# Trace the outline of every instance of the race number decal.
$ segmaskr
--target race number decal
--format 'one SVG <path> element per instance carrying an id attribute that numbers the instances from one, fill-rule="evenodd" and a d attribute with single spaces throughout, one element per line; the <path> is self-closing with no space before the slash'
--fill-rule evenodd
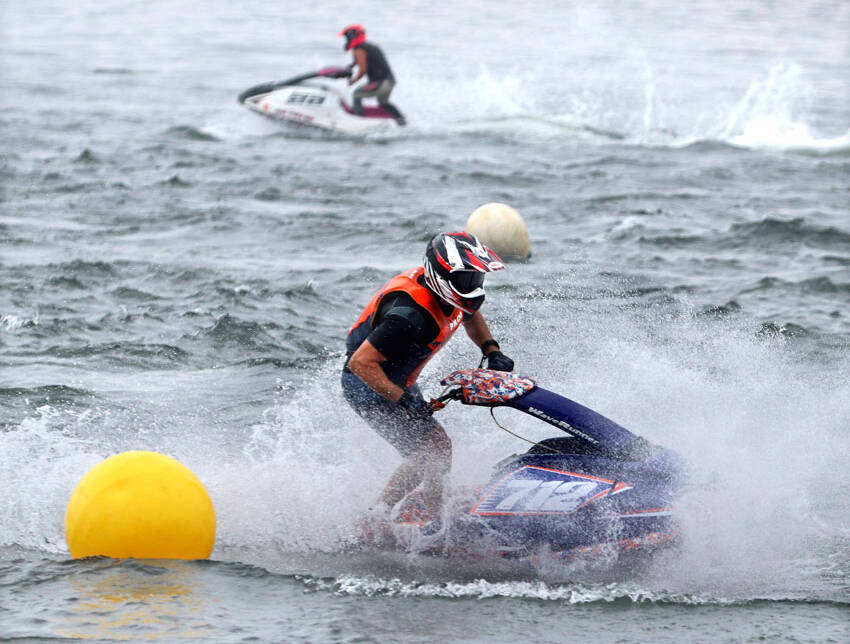
<path id="1" fill-rule="evenodd" d="M 631 487 L 623 483 L 576 473 L 531 466 L 527 466 L 510 474 L 488 490 L 471 513 L 482 516 L 495 516 L 570 513 L 614 491 L 619 492 Z"/>
<path id="2" fill-rule="evenodd" d="M 293 93 L 288 96 L 286 103 L 291 104 L 304 104 L 315 105 L 322 104 L 326 98 L 321 95 L 316 95 L 300 93 Z"/>

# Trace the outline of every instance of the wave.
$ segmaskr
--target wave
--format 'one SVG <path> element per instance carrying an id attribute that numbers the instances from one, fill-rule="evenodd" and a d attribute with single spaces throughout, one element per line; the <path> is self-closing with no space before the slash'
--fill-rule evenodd
<path id="1" fill-rule="evenodd" d="M 726 135 L 708 131 L 698 134 L 684 134 L 675 128 L 640 130 L 618 129 L 614 127 L 597 125 L 593 120 L 577 121 L 567 115 L 543 116 L 532 113 L 507 117 L 490 117 L 474 120 L 458 121 L 451 129 L 465 135 L 487 135 L 494 138 L 494 142 L 509 144 L 518 139 L 538 137 L 572 139 L 600 145 L 618 144 L 631 147 L 661 149 L 686 149 L 706 152 L 725 149 L 734 149 L 799 153 L 825 157 L 850 155 L 850 132 L 832 137 L 818 136 L 805 121 L 786 124 L 776 117 L 762 117 L 751 120 L 737 134 Z M 686 123 L 680 129 L 687 129 Z"/>
<path id="2" fill-rule="evenodd" d="M 77 163 L 90 164 L 96 164 L 100 163 L 100 159 L 88 148 L 86 148 L 73 160 Z"/>
<path id="3" fill-rule="evenodd" d="M 57 384 L 31 387 L 0 387 L 0 435 L 4 432 L 21 432 L 23 426 L 21 419 L 33 416 L 56 416 L 60 410 L 68 411 L 73 410 L 85 414 L 87 410 L 98 403 L 98 395 L 93 391 L 78 387 Z M 32 444 L 27 438 L 21 438 L 28 445 Z"/>
<path id="4" fill-rule="evenodd" d="M 790 125 L 784 125 L 776 119 L 768 117 L 756 119 L 748 123 L 741 134 L 731 137 L 725 141 L 731 145 L 747 149 L 804 152 L 823 155 L 838 155 L 850 153 L 850 131 L 843 135 L 831 138 L 820 138 L 813 134 L 805 123 L 798 122 Z"/>
<path id="5" fill-rule="evenodd" d="M 622 585 L 614 583 L 595 585 L 569 584 L 551 584 L 541 581 L 490 581 L 483 578 L 468 582 L 431 582 L 407 581 L 396 578 L 387 579 L 344 575 L 333 579 L 326 579 L 306 577 L 301 580 L 308 589 L 357 596 L 419 597 L 453 599 L 482 599 L 501 598 L 528 599 L 576 604 L 603 602 L 608 603 L 624 599 L 632 603 L 654 602 L 677 603 L 694 605 L 734 603 L 729 600 L 706 598 L 695 595 L 655 593 L 636 585 Z"/>
<path id="6" fill-rule="evenodd" d="M 122 286 L 112 290 L 110 293 L 113 297 L 124 300 L 144 301 L 159 300 L 161 296 L 131 287 L 126 286 Z"/>
<path id="7" fill-rule="evenodd" d="M 850 231 L 841 230 L 832 226 L 822 226 L 809 223 L 805 218 L 781 219 L 768 217 L 759 221 L 739 224 L 730 225 L 727 242 L 733 244 L 741 242 L 749 243 L 754 242 L 758 245 L 774 247 L 775 243 L 791 243 L 797 246 L 805 243 L 821 248 L 834 248 L 845 251 L 850 241 Z"/>
<path id="8" fill-rule="evenodd" d="M 827 277 L 819 277 L 806 279 L 796 282 L 768 276 L 763 278 L 753 287 L 742 291 L 742 293 L 748 293 L 766 291 L 779 288 L 785 290 L 794 289 L 804 294 L 829 294 L 829 295 L 846 293 L 850 296 L 850 282 L 846 283 L 837 283 Z"/>
<path id="9" fill-rule="evenodd" d="M 654 590 L 639 582 L 622 582 L 591 584 L 573 583 L 549 583 L 542 581 L 493 581 L 482 578 L 466 582 L 427 582 L 366 576 L 344 575 L 332 579 L 295 576 L 310 590 L 328 592 L 339 595 L 453 599 L 482 599 L 505 598 L 556 602 L 566 604 L 620 603 L 630 605 L 649 603 L 695 606 L 713 606 L 752 605 L 758 603 L 817 603 L 825 605 L 846 606 L 848 602 L 837 599 L 816 600 L 797 596 L 755 596 L 734 598 L 695 593 L 680 593 L 663 590 Z"/>
<path id="10" fill-rule="evenodd" d="M 107 188 L 107 183 L 103 181 L 82 181 L 84 182 L 66 183 L 58 186 L 52 189 L 53 192 L 60 194 L 96 193 L 99 193 L 103 191 Z"/>
<path id="11" fill-rule="evenodd" d="M 808 88 L 803 80 L 803 68 L 798 64 L 776 63 L 768 70 L 766 78 L 753 80 L 744 95 L 729 113 L 725 126 L 719 134 L 718 139 L 735 146 L 758 149 L 793 150 L 821 153 L 850 152 L 850 130 L 838 136 L 830 138 L 815 135 L 807 123 L 795 113 L 795 107 L 808 92 Z"/>
<path id="12" fill-rule="evenodd" d="M 279 201 L 283 198 L 283 194 L 279 188 L 275 187 L 268 187 L 255 194 L 254 198 L 261 201 Z"/>
<path id="13" fill-rule="evenodd" d="M 849 603 L 840 599 L 813 599 L 794 596 L 758 596 L 734 598 L 697 593 L 681 593 L 650 588 L 638 582 L 625 582 L 590 584 L 576 583 L 549 583 L 542 581 L 511 580 L 497 581 L 480 578 L 468 581 L 421 581 L 346 574 L 334 577 L 317 577 L 307 574 L 276 573 L 258 565 L 224 561 L 145 561 L 94 557 L 82 560 L 62 561 L 43 559 L 20 568 L 3 579 L 9 586 L 21 588 L 82 574 L 96 578 L 117 571 L 137 571 L 148 577 L 157 579 L 170 574 L 179 577 L 181 571 L 197 568 L 213 571 L 222 579 L 233 577 L 301 584 L 309 592 L 321 592 L 344 596 L 455 599 L 501 599 L 530 600 L 571 605 L 592 604 L 620 604 L 624 606 L 646 604 L 670 604 L 688 606 L 749 606 L 766 603 L 807 604 L 842 607 Z"/>
<path id="14" fill-rule="evenodd" d="M 45 355 L 61 358 L 85 358 L 96 357 L 115 364 L 123 369 L 144 368 L 152 369 L 157 368 L 169 368 L 177 364 L 185 364 L 191 356 L 189 352 L 177 346 L 166 344 L 150 344 L 134 342 L 108 342 L 96 344 L 87 344 L 76 347 L 53 347 L 44 351 L 41 355 Z"/>
<path id="15" fill-rule="evenodd" d="M 128 68 L 118 67 L 97 67 L 92 70 L 92 73 L 96 74 L 111 75 L 130 75 L 135 73 L 133 69 Z"/>
<path id="16" fill-rule="evenodd" d="M 124 262 L 118 262 L 90 261 L 77 259 L 69 262 L 55 263 L 48 264 L 48 268 L 54 269 L 58 269 L 63 272 L 71 272 L 83 275 L 87 275 L 101 277 L 114 277 L 116 273 L 115 267 L 124 264 Z"/>
<path id="17" fill-rule="evenodd" d="M 710 244 L 712 251 L 738 249 L 745 247 L 777 249 L 777 245 L 790 244 L 796 247 L 804 245 L 815 248 L 844 251 L 850 243 L 850 230 L 842 230 L 833 226 L 825 226 L 811 223 L 806 218 L 780 219 L 773 217 L 766 217 L 758 221 L 731 224 L 726 231 L 716 232 L 669 234 L 650 235 L 640 226 L 621 227 L 613 231 L 615 238 L 621 239 L 637 235 L 638 243 L 667 248 L 683 248 Z M 679 195 L 666 195 L 667 198 L 692 199 L 692 195 L 684 193 Z M 607 197 L 603 200 L 629 199 L 631 195 Z M 840 264 L 843 260 L 842 256 L 836 256 L 833 261 Z"/>
<path id="18" fill-rule="evenodd" d="M 178 139 L 207 142 L 217 142 L 221 140 L 214 135 L 196 127 L 187 125 L 181 126 L 174 126 L 167 129 L 165 133 L 168 137 Z"/>
<path id="19" fill-rule="evenodd" d="M 803 67 L 797 63 L 777 62 L 770 66 L 763 77 L 754 79 L 739 100 L 728 109 L 725 120 L 701 133 L 696 133 L 688 137 L 677 137 L 670 143 L 674 147 L 690 146 L 706 142 L 713 142 L 738 148 L 757 150 L 800 152 L 822 155 L 842 155 L 850 153 L 850 130 L 828 136 L 816 133 L 807 120 L 811 110 L 804 109 L 812 92 L 806 80 Z"/>
<path id="20" fill-rule="evenodd" d="M 272 323 L 261 324 L 257 322 L 243 320 L 229 314 L 224 314 L 217 319 L 212 327 L 206 329 L 199 334 L 201 337 L 211 340 L 217 344 L 235 345 L 243 349 L 247 348 L 258 350 L 276 349 L 277 345 L 274 339 L 267 331 L 278 327 Z"/>
<path id="21" fill-rule="evenodd" d="M 718 90 L 701 97 L 682 95 L 683 86 L 659 87 L 655 72 L 648 63 L 642 63 L 643 73 L 616 81 L 607 77 L 595 78 L 573 86 L 565 84 L 561 93 L 536 94 L 537 88 L 551 86 L 532 77 L 495 76 L 485 68 L 468 83 L 473 105 L 451 107 L 466 115 L 460 119 L 443 118 L 437 123 L 426 124 L 426 129 L 445 133 L 445 123 L 451 123 L 450 131 L 471 134 L 487 134 L 514 139 L 526 137 L 577 139 L 601 145 L 616 143 L 628 146 L 679 149 L 692 147 L 714 149 L 726 147 L 742 149 L 796 152 L 828 156 L 850 154 L 850 129 L 822 133 L 813 123 L 822 119 L 820 106 L 810 105 L 812 95 L 803 66 L 792 62 L 774 62 L 748 83 L 738 96 L 721 96 Z M 822 100 L 836 100 L 825 95 Z"/>
<path id="22" fill-rule="evenodd" d="M 530 113 L 505 116 L 487 116 L 476 119 L 461 119 L 452 126 L 453 131 L 463 135 L 471 135 L 485 133 L 508 140 L 527 135 L 536 135 L 544 137 L 558 136 L 575 137 L 588 140 L 597 140 L 601 142 L 625 142 L 629 136 L 623 132 L 579 120 L 569 115 L 556 115 L 548 116 Z"/>
<path id="23" fill-rule="evenodd" d="M 13 314 L 7 314 L 0 317 L 0 327 L 6 331 L 15 331 L 21 328 L 38 326 L 39 322 L 39 314 L 37 313 L 30 318 L 23 318 Z"/>
<path id="24" fill-rule="evenodd" d="M 716 319 L 720 319 L 732 316 L 738 314 L 743 310 L 741 305 L 736 300 L 732 300 L 720 305 L 710 305 L 705 307 L 700 311 L 699 315 L 706 318 Z"/>
<path id="25" fill-rule="evenodd" d="M 178 174 L 174 174 L 168 179 L 160 182 L 159 181 L 160 185 L 166 185 L 176 187 L 188 187 L 192 185 L 192 183 L 182 179 Z"/>
<path id="26" fill-rule="evenodd" d="M 802 326 L 792 323 L 778 324 L 774 322 L 764 322 L 756 335 L 762 338 L 775 338 L 780 337 L 789 338 L 804 337 L 809 335 L 809 331 Z"/>
<path id="27" fill-rule="evenodd" d="M 64 385 L 46 385 L 35 387 L 10 387 L 0 388 L 0 398 L 9 398 L 25 400 L 31 405 L 37 407 L 47 404 L 72 404 L 84 401 L 88 402 L 97 395 L 92 391 Z"/>
<path id="28" fill-rule="evenodd" d="M 306 371 L 315 370 L 324 365 L 328 357 L 326 353 L 321 351 L 322 347 L 316 346 L 315 351 L 315 355 L 304 357 L 287 358 L 269 357 L 255 357 L 244 359 L 235 364 L 252 368 L 256 367 L 271 366 L 277 369 L 300 369 Z"/>

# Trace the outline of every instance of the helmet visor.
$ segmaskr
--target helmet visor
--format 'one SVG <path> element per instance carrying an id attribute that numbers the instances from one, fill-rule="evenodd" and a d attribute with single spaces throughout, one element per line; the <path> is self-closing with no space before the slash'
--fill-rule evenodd
<path id="1" fill-rule="evenodd" d="M 482 288 L 484 283 L 485 273 L 477 271 L 463 270 L 465 271 L 456 271 L 449 274 L 448 279 L 455 291 L 461 294 L 469 294 L 477 289 Z"/>

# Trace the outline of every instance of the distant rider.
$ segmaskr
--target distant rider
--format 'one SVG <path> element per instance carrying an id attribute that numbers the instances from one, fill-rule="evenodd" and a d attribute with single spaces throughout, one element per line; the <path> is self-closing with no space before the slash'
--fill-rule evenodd
<path id="1" fill-rule="evenodd" d="M 357 73 L 349 80 L 349 85 L 353 85 L 364 76 L 368 76 L 368 83 L 356 89 L 353 93 L 353 112 L 358 115 L 363 115 L 362 99 L 375 97 L 383 108 L 390 113 L 399 125 L 406 125 L 406 120 L 399 110 L 389 101 L 389 97 L 396 83 L 393 73 L 381 49 L 376 45 L 366 40 L 366 31 L 362 25 L 356 24 L 344 28 L 338 35 L 346 37 L 345 51 L 353 51 L 354 63 L 358 69 Z"/>
<path id="2" fill-rule="evenodd" d="M 448 232 L 437 235 L 427 244 L 423 264 L 395 276 L 375 294 L 349 331 L 346 342 L 348 358 L 344 367 L 341 380 L 346 401 L 377 433 L 395 447 L 405 460 L 395 471 L 379 498 L 378 511 L 387 517 L 394 506 L 423 482 L 425 507 L 437 518 L 442 505 L 444 479 L 451 466 L 451 441 L 442 426 L 432 417 L 432 410 L 423 398 L 416 381 L 423 367 L 446 343 L 461 323 L 467 334 L 486 357 L 488 369 L 513 371 L 514 362 L 502 353 L 479 309 L 485 299 L 484 278 L 486 273 L 504 268 L 500 259 L 475 236 L 465 232 Z"/>

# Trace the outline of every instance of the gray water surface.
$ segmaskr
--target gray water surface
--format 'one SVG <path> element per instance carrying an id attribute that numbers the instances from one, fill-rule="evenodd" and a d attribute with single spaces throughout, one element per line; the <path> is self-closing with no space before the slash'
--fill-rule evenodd
<path id="1" fill-rule="evenodd" d="M 320 5 L 150 2 L 140 5 L 34 2 L 3 5 L 0 65 L 0 637 L 119 640 L 505 642 L 521 640 L 627 642 L 847 641 L 850 553 L 850 341 L 850 9 L 842 2 L 812 2 L 793 7 L 751 0 L 725 8 L 709 3 L 578 2 L 558 7 L 475 2 L 378 7 L 360 1 Z M 407 554 L 348 554 L 340 548 L 399 460 L 346 406 L 337 384 L 345 333 L 375 289 L 397 272 L 417 264 L 432 233 L 463 227 L 472 210 L 491 200 L 511 204 L 529 225 L 533 257 L 488 278 L 484 315 L 518 370 L 683 456 L 691 483 L 677 505 L 684 534 L 679 548 L 639 574 L 607 578 L 569 567 L 513 568 L 498 562 L 453 561 Z M 209 562 L 72 561 L 64 537 L 64 511 L 72 489 L 87 470 L 108 456 L 132 448 L 164 452 L 191 467 L 209 490 L 219 520 L 215 549 Z M 352 138 L 283 127 L 237 106 L 235 95 L 252 85 L 347 61 L 336 33 L 349 22 L 364 22 L 400 79 L 393 96 L 410 125 L 392 138 Z M 528 446 L 500 430 L 484 410 L 451 406 L 440 414 L 455 446 L 451 485 L 479 484 L 497 461 Z M 478 364 L 478 350 L 460 335 L 428 365 L 419 383 L 433 396 L 443 374 Z M 498 422 L 534 441 L 552 434 L 505 413 Z"/>

